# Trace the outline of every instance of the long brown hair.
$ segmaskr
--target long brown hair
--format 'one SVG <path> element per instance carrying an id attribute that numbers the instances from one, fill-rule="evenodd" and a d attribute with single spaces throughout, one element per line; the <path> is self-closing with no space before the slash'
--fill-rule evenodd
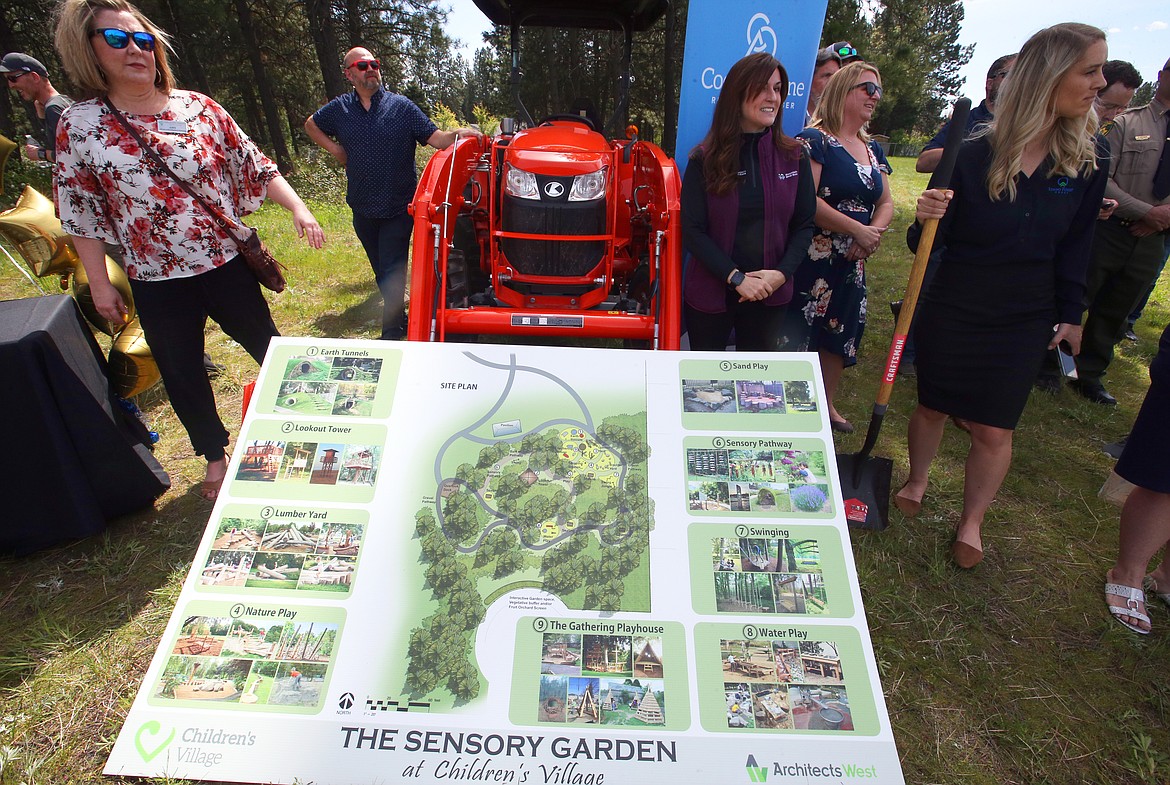
<path id="1" fill-rule="evenodd" d="M 788 98 L 789 78 L 785 69 L 778 59 L 767 53 L 756 53 L 744 57 L 731 67 L 725 78 L 717 100 L 710 128 L 702 142 L 691 151 L 690 159 L 703 167 L 707 190 L 715 194 L 726 194 L 737 186 L 740 161 L 739 157 L 743 133 L 743 104 L 766 89 L 773 74 L 779 71 L 782 94 L 775 121 L 772 127 L 772 140 L 777 150 L 794 157 L 800 155 L 801 143 L 784 134 L 781 127 L 784 101 Z"/>

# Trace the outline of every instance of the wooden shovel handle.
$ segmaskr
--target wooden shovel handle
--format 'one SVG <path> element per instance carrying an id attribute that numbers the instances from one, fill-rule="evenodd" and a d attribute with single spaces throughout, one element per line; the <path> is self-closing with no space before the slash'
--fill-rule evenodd
<path id="1" fill-rule="evenodd" d="M 884 374 L 876 397 L 875 408 L 883 408 L 888 404 L 914 315 L 923 280 L 938 228 L 938 219 L 928 219 L 923 226 L 896 324 Z M 959 148 L 966 134 L 966 127 L 971 105 L 970 98 L 960 98 L 954 106 L 944 146 L 944 153 L 928 184 L 928 189 L 946 189 L 949 185 Z"/>

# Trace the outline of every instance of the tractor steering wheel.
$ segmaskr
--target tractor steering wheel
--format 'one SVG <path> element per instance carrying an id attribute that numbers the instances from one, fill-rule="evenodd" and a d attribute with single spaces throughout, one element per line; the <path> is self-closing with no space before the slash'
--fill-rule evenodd
<path id="1" fill-rule="evenodd" d="M 549 125 L 555 120 L 578 122 L 586 126 L 592 131 L 597 132 L 598 130 L 594 122 L 585 116 L 573 113 L 559 113 L 547 116 L 541 121 L 540 125 Z"/>

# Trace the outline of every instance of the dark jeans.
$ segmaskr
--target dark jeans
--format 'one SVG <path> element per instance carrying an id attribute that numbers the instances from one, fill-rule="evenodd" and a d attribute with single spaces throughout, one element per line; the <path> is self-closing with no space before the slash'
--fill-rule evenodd
<path id="1" fill-rule="evenodd" d="M 702 312 L 684 304 L 684 310 L 690 347 L 693 351 L 725 351 L 733 328 L 735 332 L 735 343 L 737 351 L 777 351 L 780 332 L 787 306 L 766 306 L 761 301 L 730 304 L 727 311 L 715 314 Z"/>
<path id="2" fill-rule="evenodd" d="M 406 212 L 394 218 L 377 218 L 353 214 L 354 230 L 368 257 L 375 276 L 375 280 L 383 298 L 383 322 L 381 338 L 385 340 L 399 340 L 403 338 L 402 318 L 405 308 L 405 283 L 409 245 L 413 224 L 412 218 Z"/>
<path id="3" fill-rule="evenodd" d="M 1113 347 L 1126 328 L 1128 316 L 1150 285 L 1164 259 L 1163 239 L 1159 234 L 1137 239 L 1117 221 L 1112 219 L 1097 224 L 1095 229 L 1086 296 L 1088 311 L 1082 335 L 1081 353 L 1076 357 L 1078 379 L 1083 383 L 1098 383 L 1113 358 Z"/>
<path id="4" fill-rule="evenodd" d="M 138 317 L 153 358 L 157 364 L 174 410 L 187 431 L 195 452 L 212 462 L 224 457 L 229 435 L 218 414 L 212 389 L 203 364 L 205 322 L 208 316 L 217 322 L 226 334 L 242 346 L 258 363 L 262 363 L 271 337 L 279 335 L 258 281 L 239 256 L 218 268 L 195 276 L 152 281 L 130 281 Z"/>

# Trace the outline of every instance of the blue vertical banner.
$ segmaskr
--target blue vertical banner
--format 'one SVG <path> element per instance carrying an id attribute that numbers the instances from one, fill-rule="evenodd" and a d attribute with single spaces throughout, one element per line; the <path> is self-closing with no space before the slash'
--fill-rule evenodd
<path id="1" fill-rule="evenodd" d="M 747 54 L 767 52 L 777 57 L 785 67 L 790 79 L 789 94 L 783 108 L 782 127 L 786 134 L 795 135 L 803 126 L 808 94 L 828 0 L 690 0 L 681 87 L 676 156 L 680 171 L 684 169 L 691 149 L 702 140 L 709 127 L 715 103 L 725 75 L 732 65 Z"/>

